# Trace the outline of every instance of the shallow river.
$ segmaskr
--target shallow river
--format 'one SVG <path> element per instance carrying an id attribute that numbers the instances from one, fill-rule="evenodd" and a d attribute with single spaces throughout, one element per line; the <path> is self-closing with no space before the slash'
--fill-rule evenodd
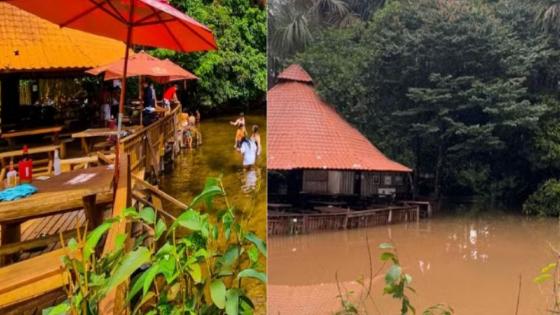
<path id="1" fill-rule="evenodd" d="M 263 150 L 257 163 L 258 169 L 253 175 L 243 171 L 241 155 L 233 147 L 236 128 L 230 125 L 229 121 L 235 120 L 237 117 L 225 117 L 206 119 L 203 116 L 200 128 L 203 142 L 201 146 L 192 150 L 183 150 L 175 162 L 175 168 L 173 172 L 162 177 L 161 187 L 164 191 L 187 204 L 198 194 L 202 191 L 206 178 L 222 176 L 224 186 L 230 202 L 239 210 L 238 215 L 243 216 L 246 221 L 248 229 L 255 231 L 258 236 L 264 239 L 266 235 L 266 179 L 265 173 L 266 161 L 266 150 Z M 263 147 L 266 147 L 266 116 L 252 115 L 246 115 L 246 122 L 250 133 L 250 126 L 256 124 L 260 126 L 260 134 Z M 261 286 L 253 287 L 249 290 L 250 294 L 260 306 L 260 311 L 264 310 L 265 294 L 265 287 Z M 247 182 L 247 175 L 251 177 L 256 175 L 258 191 L 247 192 L 244 188 Z M 171 208 L 177 214 L 181 209 L 174 208 L 169 204 L 163 204 L 167 209 Z"/>
<path id="2" fill-rule="evenodd" d="M 367 287 L 370 272 L 366 240 L 366 232 L 373 257 L 373 274 L 380 267 L 378 243 L 392 241 L 396 246 L 404 271 L 413 276 L 412 287 L 416 290 L 416 294 L 409 292 L 413 304 L 417 309 L 417 313 L 432 305 L 445 302 L 454 309 L 456 314 L 515 314 L 519 294 L 519 314 L 545 314 L 546 307 L 551 305 L 551 284 L 539 285 L 531 282 L 543 266 L 555 260 L 549 245 L 560 248 L 560 224 L 558 219 L 538 219 L 496 212 L 492 214 L 468 214 L 438 217 L 416 223 L 298 236 L 269 238 L 269 314 L 331 314 L 340 307 L 335 277 L 336 272 L 340 285 L 348 291 L 354 291 L 349 299 L 359 305 L 359 294 L 365 292 L 355 280 L 365 278 Z M 382 296 L 384 271 L 373 278 L 372 298 L 361 304 L 371 314 L 399 314 L 397 303 L 387 296 Z M 521 291 L 518 295 L 521 278 Z"/>

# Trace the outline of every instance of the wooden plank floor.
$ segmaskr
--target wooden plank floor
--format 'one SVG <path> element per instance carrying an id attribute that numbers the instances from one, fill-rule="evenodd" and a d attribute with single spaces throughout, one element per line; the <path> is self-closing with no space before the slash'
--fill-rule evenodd
<path id="1" fill-rule="evenodd" d="M 31 240 L 43 236 L 51 235 L 74 229 L 85 224 L 85 215 L 83 210 L 78 210 L 76 211 L 29 220 L 23 223 L 21 228 L 22 234 L 22 241 Z M 29 252 L 22 253 L 19 257 L 19 260 L 24 260 L 60 247 L 60 242 L 58 241 L 45 247 L 36 249 Z"/>

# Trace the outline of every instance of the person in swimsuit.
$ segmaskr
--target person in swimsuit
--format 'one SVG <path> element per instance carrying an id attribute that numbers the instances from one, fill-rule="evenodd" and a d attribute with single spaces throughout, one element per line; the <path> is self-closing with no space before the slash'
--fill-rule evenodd
<path id="1" fill-rule="evenodd" d="M 253 125 L 252 127 L 252 131 L 251 140 L 253 140 L 257 146 L 257 156 L 261 154 L 262 147 L 261 146 L 261 140 L 259 132 L 259 126 L 257 125 Z"/>
<path id="2" fill-rule="evenodd" d="M 243 124 L 239 124 L 237 129 L 235 137 L 235 141 L 234 148 L 238 150 L 241 148 L 241 145 L 245 136 L 245 128 Z"/>

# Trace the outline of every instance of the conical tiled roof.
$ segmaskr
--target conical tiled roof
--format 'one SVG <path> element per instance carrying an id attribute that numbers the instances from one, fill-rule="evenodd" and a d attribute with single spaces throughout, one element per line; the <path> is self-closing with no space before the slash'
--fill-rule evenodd
<path id="1" fill-rule="evenodd" d="M 292 65 L 279 75 L 280 81 L 268 93 L 267 104 L 268 142 L 268 168 L 278 170 L 303 169 L 327 169 L 381 171 L 411 172 L 411 169 L 389 159 L 382 153 L 365 137 L 345 120 L 330 106 L 321 100 L 311 84 L 312 80 L 308 73 L 298 65 Z"/>
<path id="2" fill-rule="evenodd" d="M 312 83 L 312 79 L 311 77 L 300 65 L 296 64 L 292 64 L 292 65 L 285 69 L 278 77 L 279 80 L 305 82 Z"/>

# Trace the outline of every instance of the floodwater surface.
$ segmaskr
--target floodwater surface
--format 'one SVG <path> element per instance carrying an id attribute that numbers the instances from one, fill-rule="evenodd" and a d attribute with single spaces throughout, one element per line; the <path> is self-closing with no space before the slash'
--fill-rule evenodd
<path id="1" fill-rule="evenodd" d="M 380 250 L 378 244 L 391 241 L 396 247 L 404 271 L 412 276 L 412 286 L 417 293 L 407 292 L 418 313 L 432 305 L 443 303 L 450 305 L 457 314 L 489 314 L 493 315 L 530 314 L 546 314 L 546 308 L 552 304 L 552 287 L 549 282 L 539 286 L 532 281 L 538 275 L 542 267 L 556 260 L 551 247 L 560 248 L 560 224 L 558 219 L 543 219 L 501 213 L 493 214 L 444 216 L 415 223 L 297 236 L 269 238 L 269 265 L 268 314 L 331 314 L 340 309 L 339 292 L 351 292 L 349 299 L 367 310 L 367 314 L 400 314 L 398 302 L 382 295 L 385 269 L 379 261 Z M 363 304 L 360 295 L 365 295 L 369 283 L 370 273 L 374 274 L 370 297 Z M 369 240 L 373 264 L 371 272 L 366 244 L 366 233 Z M 365 279 L 365 290 L 361 284 L 358 279 Z"/>
<path id="2" fill-rule="evenodd" d="M 175 161 L 173 172 L 163 176 L 161 183 L 162 190 L 188 205 L 192 199 L 202 191 L 207 178 L 221 176 L 224 187 L 230 203 L 237 209 L 237 215 L 243 218 L 246 228 L 253 231 L 262 239 L 266 239 L 266 179 L 265 173 L 266 169 L 266 150 L 262 150 L 261 155 L 258 159 L 256 172 L 247 172 L 243 170 L 241 154 L 234 149 L 234 139 L 236 128 L 229 123 L 238 117 L 233 117 L 206 118 L 202 117 L 200 128 L 202 135 L 202 146 L 189 150 L 184 149 Z M 250 134 L 250 127 L 255 124 L 259 125 L 262 145 L 266 149 L 266 117 L 258 115 L 246 115 L 247 130 Z M 249 293 L 261 307 L 261 313 L 263 312 L 266 294 L 264 284 L 249 288 Z M 173 208 L 172 204 L 165 204 L 166 209 L 171 208 L 175 215 L 184 209 Z M 256 184 L 256 189 L 248 189 L 247 182 Z M 265 260 L 262 265 L 266 265 Z"/>

